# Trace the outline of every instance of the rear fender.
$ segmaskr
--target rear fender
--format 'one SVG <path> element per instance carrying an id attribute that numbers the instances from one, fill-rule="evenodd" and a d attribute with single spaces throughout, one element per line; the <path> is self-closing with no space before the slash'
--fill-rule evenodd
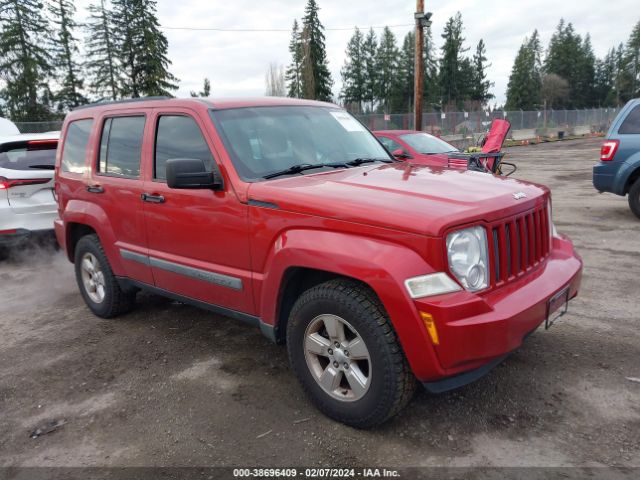
<path id="1" fill-rule="evenodd" d="M 416 306 L 405 289 L 404 282 L 407 278 L 435 272 L 421 256 L 413 250 L 385 241 L 348 234 L 313 230 L 290 230 L 277 238 L 267 259 L 263 276 L 257 276 L 254 280 L 254 286 L 260 309 L 260 318 L 267 324 L 275 326 L 278 316 L 278 299 L 286 270 L 291 267 L 300 267 L 324 271 L 356 279 L 368 285 L 375 292 L 387 311 L 409 362 L 415 374 L 422 379 L 433 375 L 439 365 L 424 325 L 420 322 Z"/>
<path id="2" fill-rule="evenodd" d="M 616 176 L 614 184 L 614 193 L 621 195 L 625 195 L 630 187 L 633 179 L 637 177 L 640 172 L 640 152 L 637 152 L 624 161 L 624 162 L 620 167 Z"/>
<path id="3" fill-rule="evenodd" d="M 69 201 L 66 205 L 62 218 L 65 227 L 64 231 L 65 237 L 65 247 L 68 258 L 73 262 L 73 248 L 71 242 L 72 224 L 79 224 L 89 226 L 97 233 L 103 248 L 109 260 L 110 265 L 115 275 L 124 275 L 124 271 L 120 257 L 117 253 L 115 246 L 116 239 L 109 219 L 104 210 L 94 203 L 74 199 Z"/>

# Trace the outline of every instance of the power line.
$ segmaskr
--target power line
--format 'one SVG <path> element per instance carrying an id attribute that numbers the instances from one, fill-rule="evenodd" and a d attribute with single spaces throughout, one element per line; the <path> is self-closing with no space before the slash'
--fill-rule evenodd
<path id="1" fill-rule="evenodd" d="M 161 26 L 162 29 L 171 30 L 201 31 L 232 32 L 244 33 L 249 32 L 290 32 L 290 29 L 239 29 L 219 28 L 179 27 L 175 27 Z M 398 25 L 376 26 L 367 27 L 366 31 L 370 28 L 375 29 L 383 29 L 386 27 L 390 28 L 403 27 L 413 27 L 415 24 L 396 24 Z M 347 31 L 352 30 L 356 27 L 339 27 L 335 28 L 325 28 L 326 31 Z"/>

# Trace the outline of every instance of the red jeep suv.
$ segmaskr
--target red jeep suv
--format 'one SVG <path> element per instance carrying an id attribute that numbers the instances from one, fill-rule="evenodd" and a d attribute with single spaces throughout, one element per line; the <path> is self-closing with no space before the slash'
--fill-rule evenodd
<path id="1" fill-rule="evenodd" d="M 391 417 L 409 402 L 417 381 L 435 393 L 473 382 L 520 345 L 528 334 L 557 317 L 579 290 L 582 264 L 569 239 L 558 235 L 552 225 L 550 193 L 546 187 L 481 173 L 415 165 L 395 161 L 373 135 L 347 112 L 329 103 L 273 98 L 226 100 L 152 98 L 86 106 L 72 111 L 65 120 L 56 162 L 55 185 L 60 211 L 54 227 L 61 246 L 75 266 L 77 282 L 86 304 L 97 315 L 107 319 L 132 309 L 138 289 L 147 290 L 255 325 L 272 341 L 286 343 L 292 368 L 311 400 L 328 416 L 356 427 L 371 427 Z"/>

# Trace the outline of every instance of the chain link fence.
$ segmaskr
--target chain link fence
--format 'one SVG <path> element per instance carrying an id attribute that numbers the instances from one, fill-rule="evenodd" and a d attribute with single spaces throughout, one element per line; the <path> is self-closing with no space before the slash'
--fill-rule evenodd
<path id="1" fill-rule="evenodd" d="M 600 109 L 531 111 L 496 111 L 424 113 L 423 118 L 422 130 L 440 137 L 460 147 L 474 145 L 481 136 L 487 132 L 492 121 L 497 118 L 506 119 L 511 123 L 511 138 L 515 140 L 525 140 L 540 137 L 557 137 L 606 132 L 619 110 L 615 108 L 602 108 Z M 355 115 L 372 130 L 396 130 L 401 129 L 414 130 L 412 113 L 404 114 L 377 114 Z M 55 121 L 25 122 L 15 122 L 21 133 L 38 133 L 61 130 L 62 120 Z"/>
<path id="2" fill-rule="evenodd" d="M 56 120 L 52 121 L 25 122 L 15 122 L 15 124 L 21 133 L 42 133 L 54 131 L 59 131 L 62 126 L 62 120 Z"/>
<path id="3" fill-rule="evenodd" d="M 480 136 L 486 133 L 494 119 L 507 119 L 511 124 L 510 137 L 515 140 L 523 140 L 548 137 L 561 137 L 606 132 L 620 109 L 614 108 L 602 108 L 598 109 L 529 111 L 496 111 L 424 113 L 421 130 L 443 138 L 459 146 L 466 146 L 474 144 Z M 413 114 L 379 114 L 355 115 L 372 130 L 414 130 Z"/>

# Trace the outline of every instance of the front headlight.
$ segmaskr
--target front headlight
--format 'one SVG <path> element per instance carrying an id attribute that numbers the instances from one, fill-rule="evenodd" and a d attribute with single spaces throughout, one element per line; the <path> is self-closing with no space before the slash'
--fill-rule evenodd
<path id="1" fill-rule="evenodd" d="M 486 231 L 482 226 L 477 226 L 450 233 L 447 237 L 446 242 L 449 266 L 451 271 L 464 287 L 466 290 L 474 292 L 487 288 L 489 280 L 488 261 L 488 252 Z"/>

